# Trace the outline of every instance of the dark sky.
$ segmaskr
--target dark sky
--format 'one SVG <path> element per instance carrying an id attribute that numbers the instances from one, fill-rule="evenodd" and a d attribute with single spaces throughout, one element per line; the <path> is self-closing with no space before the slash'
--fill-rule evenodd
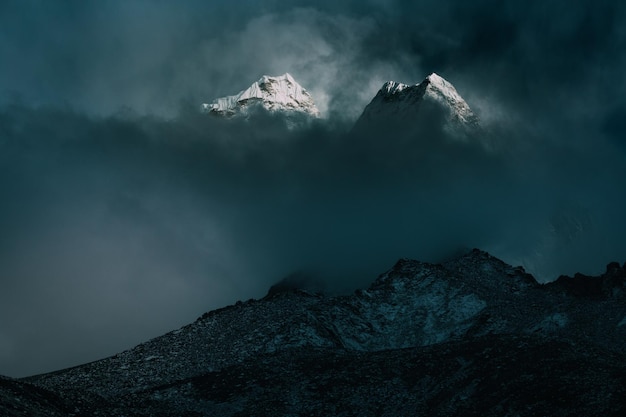
<path id="1" fill-rule="evenodd" d="M 0 2 L 0 348 L 0 374 L 19 376 L 58 369 L 107 356 L 190 322 L 204 312 L 242 299 L 262 297 L 273 282 L 298 271 L 329 291 L 346 291 L 369 283 L 402 256 L 435 262 L 473 246 L 484 249 L 512 264 L 522 264 L 544 282 L 573 272 L 599 273 L 610 260 L 626 261 L 626 8 L 621 1 L 315 1 L 9 1 Z M 385 80 L 416 83 L 435 71 L 453 83 L 483 121 L 493 145 L 489 152 L 443 146 L 435 130 L 427 140 L 401 141 L 392 130 L 356 137 L 346 132 Z M 226 122 L 198 115 L 199 103 L 244 89 L 264 74 L 278 75 L 289 71 L 313 96 L 325 118 L 300 132 L 284 130 L 279 117 L 261 117 L 253 123 Z"/>

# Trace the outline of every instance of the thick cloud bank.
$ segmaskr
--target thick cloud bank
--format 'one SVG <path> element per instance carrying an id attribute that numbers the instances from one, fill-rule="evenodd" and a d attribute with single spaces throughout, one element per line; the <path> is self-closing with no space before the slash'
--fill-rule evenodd
<path id="1" fill-rule="evenodd" d="M 0 374 L 20 375 L 51 370 L 111 354 L 189 321 L 205 311 L 241 299 L 262 296 L 272 284 L 291 273 L 329 291 L 345 291 L 366 285 L 401 256 L 436 261 L 477 246 L 511 263 L 522 264 L 544 281 L 563 273 L 600 272 L 608 261 L 626 259 L 626 152 L 624 66 L 624 9 L 620 2 L 579 2 L 562 9 L 557 2 L 532 2 L 521 7 L 512 2 L 420 2 L 418 9 L 401 1 L 350 2 L 312 5 L 268 1 L 222 6 L 193 1 L 177 7 L 164 2 L 109 2 L 96 8 L 93 3 L 5 2 L 0 8 L 0 58 L 0 89 L 0 315 Z M 481 118 L 486 132 L 480 144 L 451 142 L 433 116 L 411 137 L 390 125 L 352 133 L 351 125 L 385 80 L 416 83 L 434 70 L 451 81 Z M 303 130 L 287 130 L 279 116 L 260 115 L 248 122 L 223 120 L 198 114 L 198 103 L 243 89 L 263 74 L 277 75 L 288 71 L 312 93 L 325 117 Z"/>

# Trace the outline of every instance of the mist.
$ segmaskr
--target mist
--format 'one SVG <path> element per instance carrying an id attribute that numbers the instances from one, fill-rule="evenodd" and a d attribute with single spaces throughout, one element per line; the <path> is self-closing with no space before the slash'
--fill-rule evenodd
<path id="1" fill-rule="evenodd" d="M 0 55 L 4 64 L 0 70 L 0 309 L 0 375 L 20 376 L 67 367 L 115 353 L 192 321 L 202 313 L 243 299 L 263 297 L 272 285 L 291 274 L 306 276 L 315 289 L 342 294 L 367 285 L 402 256 L 437 263 L 477 246 L 514 265 L 522 265 L 543 283 L 563 274 L 602 272 L 609 261 L 626 261 L 626 183 L 624 104 L 624 9 L 619 2 L 569 5 L 534 3 L 521 9 L 512 2 L 422 3 L 418 7 L 399 1 L 292 3 L 270 1 L 218 6 L 207 2 L 190 2 L 178 8 L 163 2 L 110 2 L 99 8 L 88 2 L 69 2 L 63 6 L 34 2 L 7 2 L 0 6 Z M 367 132 L 351 130 L 355 120 L 385 80 L 418 83 L 433 70 L 452 82 L 482 120 L 485 136 L 467 144 L 448 140 L 434 116 L 415 136 L 385 125 Z M 256 115 L 252 121 L 225 120 L 199 114 L 199 103 L 243 89 L 264 74 L 277 75 L 289 71 L 313 96 L 324 116 L 305 128 L 288 130 L 279 115 Z"/>

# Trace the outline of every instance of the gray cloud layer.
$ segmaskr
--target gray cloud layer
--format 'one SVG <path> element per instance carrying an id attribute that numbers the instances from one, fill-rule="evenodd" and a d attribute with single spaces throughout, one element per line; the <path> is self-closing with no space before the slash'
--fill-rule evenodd
<path id="1" fill-rule="evenodd" d="M 624 6 L 618 1 L 576 2 L 415 2 L 374 0 L 367 2 L 237 2 L 237 6 L 211 2 L 187 2 L 182 6 L 166 2 L 67 2 L 2 2 L 0 9 L 0 233 L 0 374 L 22 375 L 76 364 L 115 352 L 187 322 L 207 310 L 241 299 L 262 296 L 272 283 L 295 270 L 317 277 L 332 291 L 365 285 L 400 256 L 436 261 L 466 247 L 482 247 L 512 263 L 522 263 L 546 280 L 560 273 L 599 272 L 607 261 L 625 259 L 626 135 Z M 345 132 L 385 79 L 415 83 L 434 70 L 453 82 L 493 133 L 495 153 L 486 154 L 471 146 L 446 146 L 434 125 L 428 140 L 405 141 L 396 134 L 350 135 Z M 220 95 L 236 93 L 264 74 L 291 73 L 315 96 L 327 119 L 299 133 L 284 131 L 280 118 L 264 117 L 252 124 L 226 123 L 196 114 L 197 104 Z"/>

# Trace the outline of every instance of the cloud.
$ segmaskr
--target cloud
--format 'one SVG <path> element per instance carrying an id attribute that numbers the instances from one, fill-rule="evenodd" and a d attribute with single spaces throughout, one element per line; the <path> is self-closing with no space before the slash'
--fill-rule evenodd
<path id="1" fill-rule="evenodd" d="M 112 2 L 97 8 L 81 3 L 39 9 L 31 5 L 7 7 L 4 33 L 0 32 L 0 52 L 12 65 L 3 69 L 6 85 L 0 85 L 0 91 L 12 98 L 16 94 L 33 104 L 68 104 L 97 115 L 111 114 L 123 108 L 130 108 L 140 113 L 172 117 L 183 99 L 199 103 L 244 89 L 263 74 L 278 75 L 289 72 L 313 93 L 323 113 L 342 111 L 340 116 L 355 119 L 360 109 L 383 82 L 392 77 L 406 77 L 411 65 L 400 54 L 393 60 L 377 60 L 367 53 L 368 43 L 379 35 L 376 22 L 365 14 L 334 14 L 312 7 L 287 8 L 272 5 L 249 7 L 242 3 L 228 8 L 200 1 L 182 7 L 156 2 L 147 7 L 145 3 Z M 16 36 L 21 44 L 17 48 Z"/>
<path id="2" fill-rule="evenodd" d="M 206 311 L 241 299 L 263 296 L 272 284 L 291 274 L 316 277 L 332 292 L 366 285 L 401 256 L 436 262 L 468 247 L 481 247 L 514 264 L 521 263 L 545 281 L 561 273 L 600 272 L 609 260 L 624 260 L 625 162 L 624 127 L 620 120 L 624 107 L 624 7 L 619 2 L 578 2 L 562 10 L 557 2 L 535 2 L 525 5 L 487 0 L 472 3 L 381 1 L 357 2 L 238 2 L 237 6 L 196 1 L 177 7 L 165 2 L 111 2 L 96 8 L 88 1 L 63 4 L 4 2 L 0 7 L 0 60 L 11 63 L 0 68 L 0 255 L 0 314 L 13 319 L 0 327 L 0 373 L 16 375 L 52 370 L 109 355 L 183 324 Z M 437 123 L 421 127 L 430 134 L 407 138 L 391 126 L 362 133 L 348 132 L 352 122 L 386 79 L 415 84 L 433 70 L 452 81 L 490 130 L 493 151 L 447 141 Z M 198 103 L 244 89 L 263 74 L 277 75 L 288 71 L 314 95 L 327 118 L 301 131 L 286 131 L 279 116 L 261 116 L 252 123 L 229 122 L 197 114 Z"/>
<path id="3" fill-rule="evenodd" d="M 577 148 L 527 150 L 516 155 L 526 137 L 505 130 L 496 153 L 484 153 L 483 147 L 449 142 L 437 126 L 423 127 L 428 136 L 407 137 L 392 129 L 347 133 L 320 122 L 305 130 L 286 131 L 279 116 L 259 116 L 251 122 L 226 121 L 191 112 L 173 120 L 132 116 L 97 118 L 68 110 L 6 107 L 0 118 L 3 133 L 0 193 L 5 204 L 0 209 L 0 261 L 3 279 L 2 314 L 15 319 L 8 333 L 20 350 L 4 359 L 6 374 L 49 370 L 109 354 L 184 323 L 207 310 L 242 299 L 262 296 L 273 283 L 296 271 L 318 278 L 329 291 L 345 291 L 366 284 L 400 257 L 437 261 L 470 247 L 482 247 L 513 263 L 518 261 L 547 278 L 580 270 L 593 273 L 624 250 L 618 231 L 624 228 L 619 214 L 626 204 L 619 178 L 624 178 L 618 154 L 605 153 L 598 143 L 595 155 L 581 154 Z"/>
<path id="4" fill-rule="evenodd" d="M 339 105 L 343 116 L 357 117 L 363 106 L 385 79 L 378 79 L 373 85 L 371 78 L 390 69 L 379 63 L 369 63 L 366 71 L 353 72 L 359 63 L 359 52 L 363 49 L 362 42 L 373 30 L 374 21 L 366 18 L 357 19 L 340 16 L 332 16 L 313 9 L 297 9 L 292 11 L 266 15 L 250 20 L 241 32 L 224 34 L 207 42 L 202 48 L 206 61 L 201 63 L 201 68 L 211 68 L 220 88 L 231 88 L 240 80 L 246 80 L 241 89 L 263 74 L 276 75 L 289 72 L 313 94 L 322 113 L 337 112 Z M 332 101 L 343 97 L 349 91 L 352 101 L 338 104 Z M 229 79 L 219 79 L 222 74 L 231 74 Z M 220 94 L 233 93 L 224 89 Z M 217 62 L 215 56 L 221 57 Z M 233 67 L 239 70 L 232 72 Z M 375 66 L 383 66 L 382 70 Z"/>

